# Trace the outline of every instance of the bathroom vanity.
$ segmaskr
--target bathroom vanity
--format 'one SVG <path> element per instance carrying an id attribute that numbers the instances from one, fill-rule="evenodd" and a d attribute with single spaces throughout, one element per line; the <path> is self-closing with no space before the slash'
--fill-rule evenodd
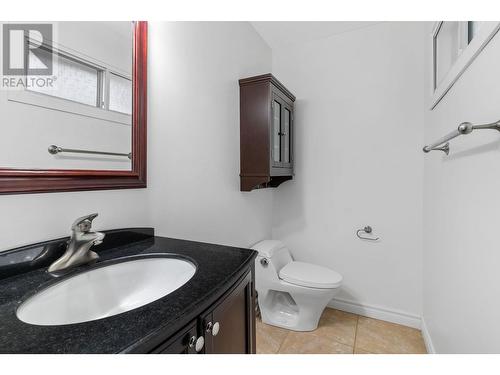
<path id="1" fill-rule="evenodd" d="M 47 272 L 47 267 L 65 251 L 67 238 L 44 242 L 0 253 L 0 353 L 173 353 L 177 354 L 216 353 L 255 353 L 255 309 L 254 264 L 256 252 L 252 250 L 155 236 L 152 228 L 139 228 L 106 231 L 104 242 L 92 249 L 101 256 L 95 264 L 80 266 L 59 277 L 55 277 Z M 141 285 L 155 269 L 129 274 L 118 273 L 111 279 L 93 277 L 105 271 L 142 260 L 155 265 L 155 259 L 186 261 L 196 269 L 187 282 L 166 295 L 134 309 L 116 314 L 111 312 L 93 320 L 65 323 L 64 319 L 72 319 L 72 314 L 61 315 L 63 320 L 56 324 L 50 319 L 57 319 L 59 309 L 50 314 L 50 303 L 57 304 L 57 299 L 43 294 L 74 281 L 74 287 L 66 287 L 67 296 L 85 286 L 84 282 L 94 283 L 95 293 L 87 293 L 91 299 L 85 302 L 85 314 L 93 311 L 95 304 L 107 303 L 132 285 L 140 285 L 134 293 L 136 297 L 145 289 Z M 19 307 L 28 302 L 33 295 L 45 300 L 49 307 L 40 311 L 40 324 L 33 324 L 22 321 Z M 101 292 L 107 288 L 115 291 L 103 302 Z M 77 301 L 61 307 L 68 312 Z M 37 319 L 37 314 L 32 314 L 30 319 Z M 78 278 L 85 280 L 77 285 Z M 161 276 L 168 276 L 166 270 Z"/>

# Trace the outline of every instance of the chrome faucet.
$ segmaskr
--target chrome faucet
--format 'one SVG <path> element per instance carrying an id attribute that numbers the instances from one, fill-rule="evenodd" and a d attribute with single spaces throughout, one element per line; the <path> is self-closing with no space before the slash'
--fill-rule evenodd
<path id="1" fill-rule="evenodd" d="M 48 269 L 48 272 L 55 273 L 84 264 L 87 264 L 97 260 L 99 258 L 98 254 L 90 250 L 93 245 L 97 245 L 103 242 L 105 234 L 100 232 L 91 231 L 92 220 L 99 215 L 95 213 L 78 218 L 71 227 L 72 233 L 65 252 L 61 257 L 52 263 Z"/>

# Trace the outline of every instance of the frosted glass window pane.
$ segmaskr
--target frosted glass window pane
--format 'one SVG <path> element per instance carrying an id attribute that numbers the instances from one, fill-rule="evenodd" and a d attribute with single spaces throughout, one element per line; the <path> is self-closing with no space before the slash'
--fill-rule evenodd
<path id="1" fill-rule="evenodd" d="M 54 73 L 56 78 L 52 87 L 32 87 L 31 90 L 53 96 L 66 99 L 93 106 L 97 106 L 99 72 L 97 69 L 62 56 L 53 54 Z M 40 60 L 47 63 L 51 56 L 51 52 L 45 50 Z M 38 63 L 37 58 L 32 54 L 30 54 L 30 60 L 35 65 Z"/>
<path id="2" fill-rule="evenodd" d="M 445 21 L 442 25 L 436 38 L 436 85 L 439 85 L 448 72 L 451 68 L 458 57 L 460 50 L 459 42 L 460 44 L 459 33 L 460 22 L 454 21 Z"/>
<path id="3" fill-rule="evenodd" d="M 110 75 L 109 96 L 109 109 L 115 111 L 127 114 L 132 114 L 132 84 L 131 80 L 122 77 L 111 73 Z"/>

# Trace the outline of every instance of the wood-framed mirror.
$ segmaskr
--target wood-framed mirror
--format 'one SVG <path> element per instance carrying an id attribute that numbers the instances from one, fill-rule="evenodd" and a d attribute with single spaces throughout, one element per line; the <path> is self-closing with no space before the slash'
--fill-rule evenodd
<path id="1" fill-rule="evenodd" d="M 3 57 L 2 86 L 0 92 L 0 111 L 3 115 L 0 142 L 0 194 L 12 194 L 112 189 L 145 188 L 147 163 L 147 22 L 76 22 L 2 23 Z"/>

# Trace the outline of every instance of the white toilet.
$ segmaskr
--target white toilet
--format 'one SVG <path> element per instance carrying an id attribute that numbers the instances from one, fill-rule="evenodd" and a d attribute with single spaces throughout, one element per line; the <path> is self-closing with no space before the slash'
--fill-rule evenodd
<path id="1" fill-rule="evenodd" d="M 264 240 L 251 247 L 259 253 L 256 259 L 256 289 L 258 293 L 258 300 L 263 323 L 297 331 L 311 331 L 316 329 L 321 315 L 324 309 L 338 291 L 342 282 L 342 276 L 338 273 L 325 267 L 302 262 L 294 261 L 289 251 L 282 242 L 274 240 Z"/>

